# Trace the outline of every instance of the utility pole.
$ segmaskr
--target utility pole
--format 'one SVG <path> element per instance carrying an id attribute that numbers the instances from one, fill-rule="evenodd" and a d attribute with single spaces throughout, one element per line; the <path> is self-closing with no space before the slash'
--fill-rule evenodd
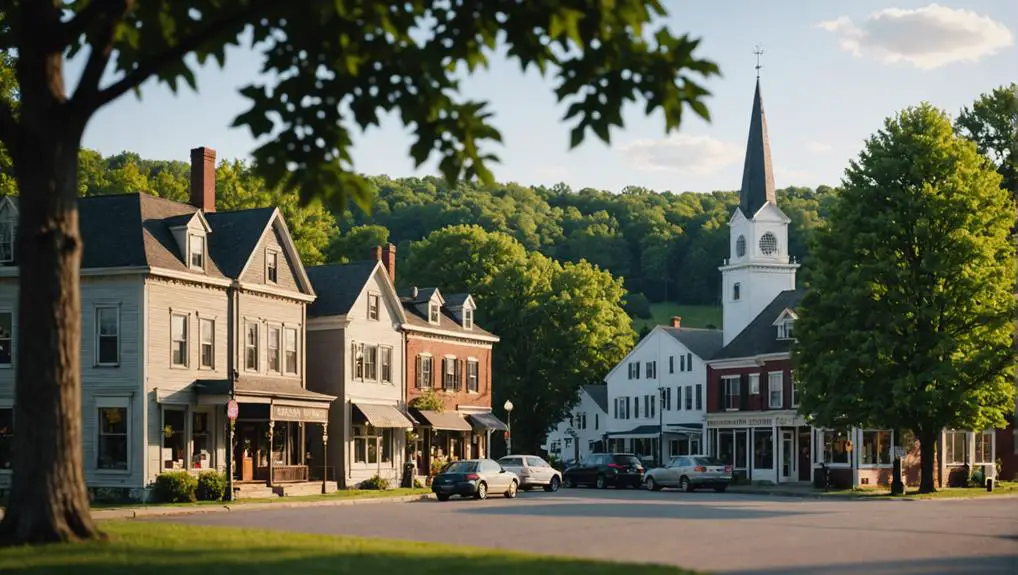
<path id="1" fill-rule="evenodd" d="M 659 467 L 664 467 L 664 454 L 663 431 L 663 415 L 665 404 L 664 400 L 665 398 L 665 387 L 658 387 L 659 395 L 659 448 L 658 452 L 659 458 Z"/>

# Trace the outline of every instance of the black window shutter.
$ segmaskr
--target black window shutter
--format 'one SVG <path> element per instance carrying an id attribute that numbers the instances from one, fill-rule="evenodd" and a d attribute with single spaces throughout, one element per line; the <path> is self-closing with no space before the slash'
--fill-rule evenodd
<path id="1" fill-rule="evenodd" d="M 748 375 L 743 373 L 740 377 L 740 410 L 746 410 L 749 408 L 748 401 L 749 396 L 748 381 Z"/>
<path id="2" fill-rule="evenodd" d="M 419 389 L 422 385 L 422 376 L 423 378 L 422 369 L 422 358 L 419 354 L 416 358 L 415 383 L 415 387 Z"/>
<path id="3" fill-rule="evenodd" d="M 725 411 L 728 407 L 726 401 L 726 394 L 727 380 L 723 378 L 716 381 L 717 388 L 718 406 L 718 411 Z"/>

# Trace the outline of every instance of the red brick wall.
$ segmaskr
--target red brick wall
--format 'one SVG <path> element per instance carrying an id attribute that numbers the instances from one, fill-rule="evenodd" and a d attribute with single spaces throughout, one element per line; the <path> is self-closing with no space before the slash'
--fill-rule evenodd
<path id="1" fill-rule="evenodd" d="M 426 391 L 417 387 L 416 357 L 423 353 L 430 353 L 433 359 L 434 379 L 434 389 L 444 401 L 444 409 L 453 411 L 459 406 L 491 406 L 491 348 L 426 338 L 409 334 L 406 342 L 407 398 L 408 402 Z M 442 359 L 447 355 L 454 355 L 459 359 L 476 358 L 479 364 L 478 383 L 478 393 L 467 392 L 465 369 L 460 392 L 446 392 L 441 389 L 441 373 Z"/>
<path id="2" fill-rule="evenodd" d="M 762 367 L 756 366 L 752 367 L 719 369 L 708 367 L 707 401 L 707 412 L 723 412 L 720 393 L 723 376 L 759 374 L 760 378 L 760 394 L 748 396 L 746 411 L 769 411 L 769 403 L 768 374 L 772 371 L 784 371 L 783 409 L 791 409 L 792 380 L 790 374 L 790 360 L 784 359 L 766 362 Z M 743 381 L 743 386 L 748 386 L 748 376 Z"/>

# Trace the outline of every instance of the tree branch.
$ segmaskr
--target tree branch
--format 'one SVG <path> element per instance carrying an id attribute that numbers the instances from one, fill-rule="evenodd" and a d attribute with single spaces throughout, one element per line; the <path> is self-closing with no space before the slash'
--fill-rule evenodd
<path id="1" fill-rule="evenodd" d="M 57 43 L 55 47 L 62 51 L 68 47 L 96 21 L 99 16 L 107 16 L 111 12 L 119 12 L 119 4 L 123 4 L 123 0 L 92 0 L 70 20 L 62 24 L 58 33 L 54 36 Z"/>
<path id="2" fill-rule="evenodd" d="M 129 12 L 134 0 L 93 0 L 69 24 L 73 24 L 88 13 L 87 18 L 79 23 L 80 29 L 74 33 L 79 34 L 84 33 L 84 28 L 97 18 L 103 25 L 92 43 L 88 60 L 83 70 L 70 105 L 74 108 L 78 109 L 88 115 L 98 107 L 93 101 L 98 92 L 103 73 L 108 65 L 113 49 L 113 39 L 116 28 Z M 75 37 L 69 37 L 70 42 Z"/>
<path id="3" fill-rule="evenodd" d="M 100 92 L 93 98 L 94 110 L 121 96 L 128 91 L 137 87 L 169 65 L 181 59 L 224 31 L 251 18 L 261 10 L 278 1 L 276 0 L 254 0 L 247 6 L 237 12 L 225 16 L 212 22 L 204 29 L 181 41 L 176 45 L 141 62 L 117 82 Z"/>

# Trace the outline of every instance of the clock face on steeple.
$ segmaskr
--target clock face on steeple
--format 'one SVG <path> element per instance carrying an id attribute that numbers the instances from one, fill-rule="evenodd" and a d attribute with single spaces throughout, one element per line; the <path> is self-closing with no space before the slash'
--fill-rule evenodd
<path id="1" fill-rule="evenodd" d="M 759 248 L 761 253 L 765 255 L 773 255 L 778 252 L 777 237 L 771 232 L 767 232 L 762 235 L 759 241 Z"/>

